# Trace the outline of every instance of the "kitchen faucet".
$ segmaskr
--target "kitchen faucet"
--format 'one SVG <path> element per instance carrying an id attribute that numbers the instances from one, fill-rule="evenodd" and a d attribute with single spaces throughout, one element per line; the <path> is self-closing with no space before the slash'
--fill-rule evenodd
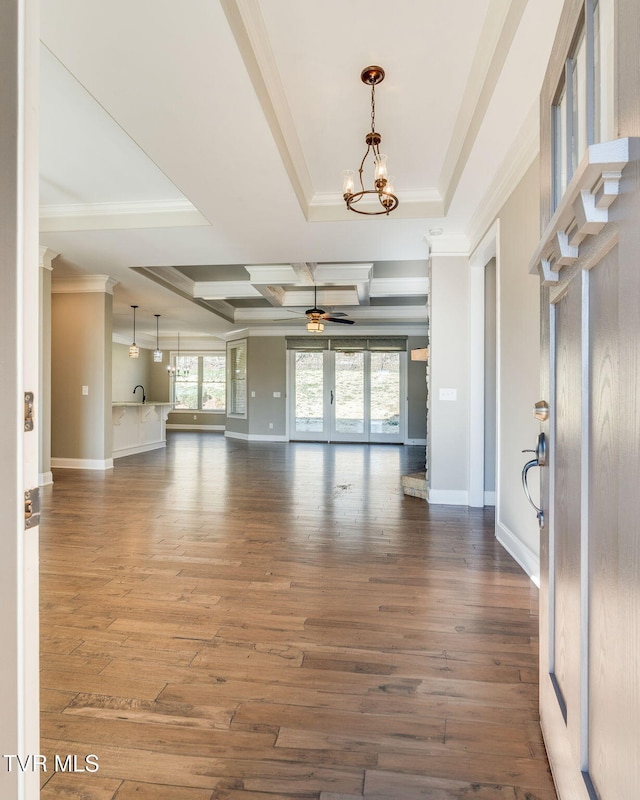
<path id="1" fill-rule="evenodd" d="M 133 393 L 135 396 L 136 389 L 141 388 L 142 390 L 142 402 L 144 405 L 146 398 L 145 391 L 143 386 L 139 384 L 134 387 Z"/>

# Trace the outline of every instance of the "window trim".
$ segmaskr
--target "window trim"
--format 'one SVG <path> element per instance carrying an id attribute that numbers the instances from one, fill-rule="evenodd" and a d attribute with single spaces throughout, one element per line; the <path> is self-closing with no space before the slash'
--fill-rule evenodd
<path id="1" fill-rule="evenodd" d="M 248 419 L 248 377 L 247 373 L 248 341 L 245 337 L 245 339 L 235 340 L 227 342 L 226 355 L 226 374 L 227 378 L 226 393 L 226 416 L 230 418 L 239 419 Z M 231 367 L 233 359 L 231 354 L 233 350 L 243 351 L 244 355 L 243 377 L 239 379 L 231 375 Z M 243 384 L 243 401 L 244 411 L 240 412 L 234 409 L 237 405 L 233 402 L 239 400 L 234 394 L 234 390 L 238 385 L 241 380 Z"/>

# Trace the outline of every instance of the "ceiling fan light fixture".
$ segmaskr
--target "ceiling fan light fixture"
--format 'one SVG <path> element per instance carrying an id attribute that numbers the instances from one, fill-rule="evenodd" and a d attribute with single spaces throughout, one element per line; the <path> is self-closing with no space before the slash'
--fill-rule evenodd
<path id="1" fill-rule="evenodd" d="M 308 332 L 315 333 L 322 333 L 324 330 L 324 323 L 320 320 L 309 320 L 306 326 Z"/>
<path id="2" fill-rule="evenodd" d="M 364 138 L 367 148 L 358 170 L 360 190 L 356 191 L 355 174 L 354 170 L 344 170 L 343 175 L 343 196 L 347 209 L 362 215 L 387 215 L 397 207 L 399 202 L 394 190 L 392 182 L 388 175 L 387 156 L 381 153 L 379 149 L 382 137 L 375 129 L 375 85 L 381 82 L 385 76 L 384 70 L 378 66 L 365 67 L 361 74 L 361 82 L 371 86 L 371 129 Z M 364 165 L 370 153 L 373 153 L 374 171 L 373 189 L 365 189 L 363 177 Z M 364 198 L 371 199 L 377 197 L 379 206 L 356 206 Z"/>

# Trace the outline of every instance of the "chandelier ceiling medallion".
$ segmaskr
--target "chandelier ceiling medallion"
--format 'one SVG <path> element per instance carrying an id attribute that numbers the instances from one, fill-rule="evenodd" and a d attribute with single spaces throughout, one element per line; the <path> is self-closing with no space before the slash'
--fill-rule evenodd
<path id="1" fill-rule="evenodd" d="M 355 175 L 354 170 L 345 170 L 343 174 L 343 197 L 346 203 L 347 209 L 363 215 L 387 215 L 397 207 L 399 203 L 398 199 L 395 195 L 392 180 L 388 175 L 387 168 L 387 156 L 380 153 L 379 147 L 382 137 L 375 129 L 375 86 L 385 78 L 385 71 L 379 66 L 368 66 L 361 73 L 362 82 L 371 86 L 371 130 L 367 133 L 365 140 L 367 147 L 358 171 L 359 175 L 360 190 L 356 192 Z M 365 163 L 370 153 L 373 153 L 374 177 L 374 189 L 364 189 L 363 172 Z M 365 205 L 356 207 L 363 198 L 370 199 L 374 195 L 380 204 L 369 208 Z"/>

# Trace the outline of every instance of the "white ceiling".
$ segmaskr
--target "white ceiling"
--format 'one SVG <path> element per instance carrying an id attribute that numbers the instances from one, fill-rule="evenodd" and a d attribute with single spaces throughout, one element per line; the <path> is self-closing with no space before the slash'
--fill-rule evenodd
<path id="1" fill-rule="evenodd" d="M 155 343 L 155 314 L 161 313 L 161 332 L 174 338 L 177 331 L 203 343 L 239 329 L 297 330 L 310 295 L 299 288 L 318 283 L 324 305 L 349 315 L 360 329 L 420 326 L 425 318 L 427 238 L 435 252 L 469 252 L 537 150 L 537 100 L 563 0 L 367 0 L 325 0 L 321 3 L 279 0 L 41 0 L 41 243 L 60 255 L 54 263 L 54 278 L 86 273 L 109 274 L 118 281 L 114 291 L 114 332 L 125 340 L 131 331 L 131 303 L 137 303 L 140 344 Z M 341 170 L 359 166 L 370 121 L 370 90 L 359 80 L 362 68 L 379 63 L 387 74 L 376 90 L 376 128 L 382 135 L 400 206 L 390 217 L 363 218 L 346 211 L 341 194 Z"/>

